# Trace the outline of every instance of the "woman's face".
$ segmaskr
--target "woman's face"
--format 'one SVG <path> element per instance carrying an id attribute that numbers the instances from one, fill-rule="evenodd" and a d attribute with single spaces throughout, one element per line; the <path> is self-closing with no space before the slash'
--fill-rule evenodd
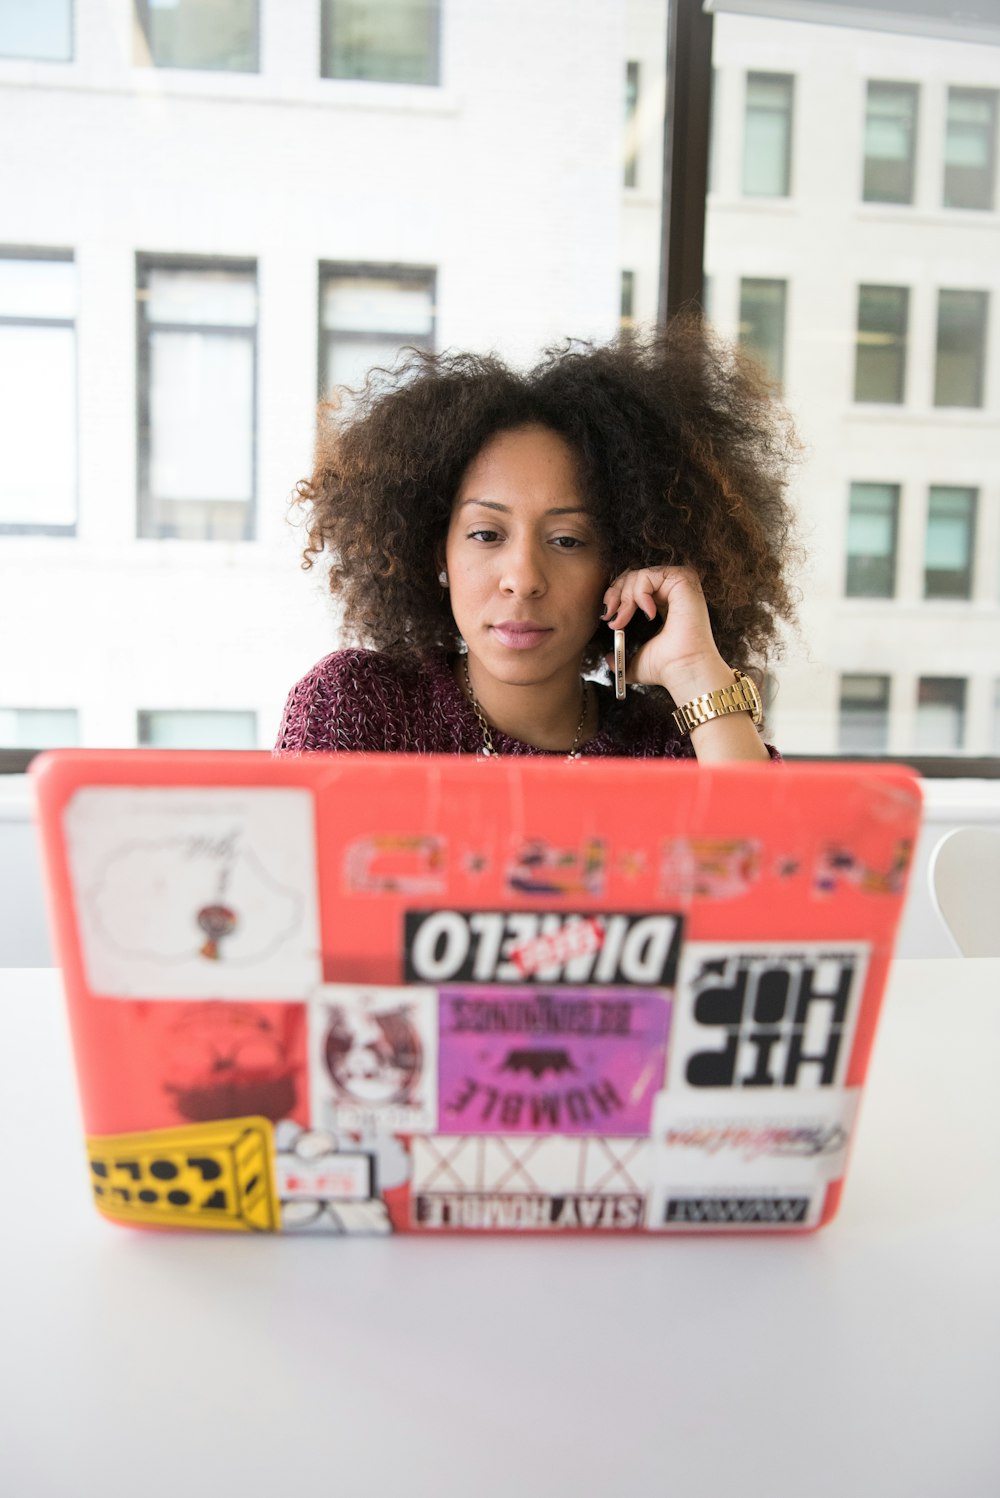
<path id="1" fill-rule="evenodd" d="M 478 672 L 510 685 L 554 684 L 579 674 L 583 653 L 598 623 L 608 576 L 597 532 L 581 493 L 574 451 L 562 437 L 542 425 L 529 425 L 499 433 L 484 446 L 465 471 L 453 506 L 445 553 L 452 613 Z"/>

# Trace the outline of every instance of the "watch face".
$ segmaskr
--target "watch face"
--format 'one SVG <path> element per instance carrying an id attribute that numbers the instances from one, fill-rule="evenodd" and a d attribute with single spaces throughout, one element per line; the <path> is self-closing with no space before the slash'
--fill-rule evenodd
<path id="1" fill-rule="evenodd" d="M 759 690 L 753 679 L 743 673 L 738 673 L 738 678 L 746 696 L 752 705 L 752 718 L 755 725 L 759 727 L 763 720 L 763 701 Z"/>

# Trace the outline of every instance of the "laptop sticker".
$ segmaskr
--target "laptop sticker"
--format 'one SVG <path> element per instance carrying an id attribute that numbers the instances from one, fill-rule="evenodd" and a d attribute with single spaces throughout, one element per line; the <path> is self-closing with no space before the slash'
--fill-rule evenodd
<path id="1" fill-rule="evenodd" d="M 312 793 L 296 788 L 227 789 L 93 786 L 76 791 L 64 814 L 67 849 L 77 895 L 82 951 L 89 988 L 102 997 L 302 1000 L 321 981 Z"/>
<path id="2" fill-rule="evenodd" d="M 322 1232 L 345 1235 L 383 1235 L 393 1231 L 385 1205 L 378 1194 L 375 1153 L 349 1145 L 343 1147 L 333 1135 L 320 1130 L 305 1130 L 285 1121 L 275 1129 L 275 1171 L 283 1231 Z"/>
<path id="3" fill-rule="evenodd" d="M 450 1137 L 442 1136 L 412 1140 L 411 1222 L 415 1226 L 430 1230 L 636 1231 L 643 1226 L 648 1165 L 649 1140 L 629 1138 Z"/>
<path id="4" fill-rule="evenodd" d="M 217 1121 L 199 1126 L 88 1138 L 87 1145 L 95 1204 L 104 1215 L 123 1222 L 179 1228 L 193 1227 L 235 1231 L 273 1231 L 279 1227 L 278 1205 L 273 1174 L 273 1127 L 268 1119 L 251 1117 Z"/>
<path id="5" fill-rule="evenodd" d="M 636 990 L 482 987 L 440 990 L 439 1090 L 441 1130 L 446 1133 L 543 1133 L 633 1135 L 648 1131 L 653 1098 L 662 1086 L 671 1002 L 665 993 Z"/>
<path id="6" fill-rule="evenodd" d="M 668 898 L 727 900 L 744 896 L 761 877 L 761 844 L 755 839 L 720 839 L 676 838 L 663 844 L 660 881 L 662 894 Z"/>
<path id="7" fill-rule="evenodd" d="M 404 977 L 410 982 L 439 984 L 480 983 L 525 983 L 614 986 L 671 987 L 675 978 L 682 923 L 678 915 L 661 913 L 470 910 L 441 908 L 406 912 Z"/>
<path id="8" fill-rule="evenodd" d="M 682 953 L 675 995 L 667 1090 L 732 1088 L 739 1091 L 795 1089 L 802 1091 L 839 1088 L 846 1072 L 863 991 L 868 955 L 868 944 L 689 943 Z"/>
<path id="9" fill-rule="evenodd" d="M 572 897 L 585 894 L 598 898 L 604 894 L 607 845 L 599 839 L 589 838 L 578 848 L 562 848 L 541 837 L 517 844 L 505 871 L 505 888 L 512 893 Z"/>
<path id="10" fill-rule="evenodd" d="M 706 1226 L 745 1222 L 754 1225 L 810 1225 L 821 1204 L 828 1184 L 843 1177 L 860 1097 L 857 1089 L 811 1092 L 720 1089 L 716 1090 L 664 1092 L 656 1100 L 653 1114 L 649 1224 L 656 1230 L 703 1220 Z"/>
<path id="11" fill-rule="evenodd" d="M 436 991 L 427 988 L 338 985 L 322 985 L 310 1003 L 310 1055 L 313 1120 L 318 1127 L 336 1131 L 396 1133 L 429 1132 L 437 1127 L 438 1016 Z"/>

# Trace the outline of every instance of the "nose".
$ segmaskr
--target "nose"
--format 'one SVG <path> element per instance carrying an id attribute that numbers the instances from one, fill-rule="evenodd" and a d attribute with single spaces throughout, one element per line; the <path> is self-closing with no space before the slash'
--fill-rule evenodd
<path id="1" fill-rule="evenodd" d="M 500 590 L 511 597 L 537 597 L 545 592 L 547 585 L 543 556 L 537 543 L 531 537 L 524 537 L 510 542 L 505 549 L 503 566 L 500 581 Z"/>

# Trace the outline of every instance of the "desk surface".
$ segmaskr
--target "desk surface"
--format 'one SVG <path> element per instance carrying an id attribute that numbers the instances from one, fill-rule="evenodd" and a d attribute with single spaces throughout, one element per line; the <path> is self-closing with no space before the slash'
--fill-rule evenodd
<path id="1" fill-rule="evenodd" d="M 90 1205 L 57 975 L 40 971 L 0 971 L 0 1109 L 6 1141 L 0 1251 L 0 1480 L 4 1491 L 30 1498 L 149 1498 L 341 1492 L 356 1498 L 522 1495 L 543 1498 L 675 1494 L 680 1498 L 843 1498 L 854 1493 L 927 1498 L 992 1498 L 1000 1489 L 997 1395 L 1000 1336 L 1000 1116 L 995 1087 L 1000 1053 L 1000 960 L 895 964 L 841 1212 L 830 1227 L 804 1238 L 578 1240 L 260 1239 L 136 1233 L 104 1223 Z"/>

